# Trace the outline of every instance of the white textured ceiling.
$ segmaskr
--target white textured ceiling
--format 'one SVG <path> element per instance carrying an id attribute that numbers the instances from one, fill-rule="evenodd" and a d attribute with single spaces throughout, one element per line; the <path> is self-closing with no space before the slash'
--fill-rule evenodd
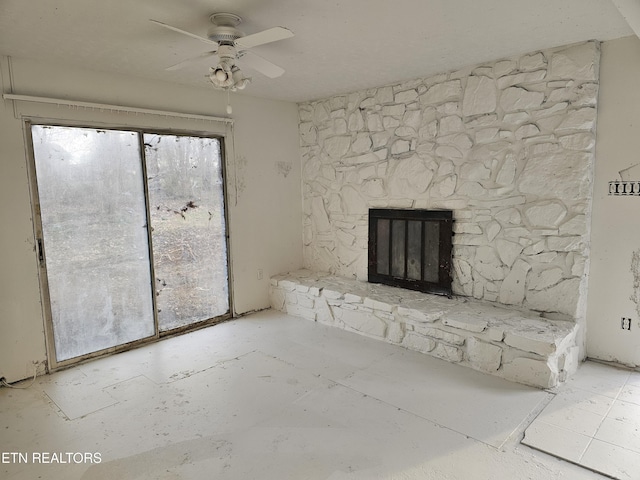
<path id="1" fill-rule="evenodd" d="M 151 18 L 206 37 L 209 15 L 216 12 L 231 12 L 244 17 L 240 28 L 248 35 L 274 26 L 284 26 L 296 33 L 293 38 L 254 48 L 255 52 L 284 68 L 287 73 L 276 79 L 268 79 L 257 73 L 246 71 L 254 80 L 244 93 L 260 97 L 298 102 L 448 71 L 482 62 L 591 39 L 606 40 L 634 34 L 611 0 L 207 0 L 0 0 L 0 55 L 40 59 L 92 69 L 155 78 L 171 82 L 207 87 L 205 76 L 210 62 L 205 61 L 177 71 L 165 71 L 166 67 L 211 49 L 206 44 L 150 23 Z"/>

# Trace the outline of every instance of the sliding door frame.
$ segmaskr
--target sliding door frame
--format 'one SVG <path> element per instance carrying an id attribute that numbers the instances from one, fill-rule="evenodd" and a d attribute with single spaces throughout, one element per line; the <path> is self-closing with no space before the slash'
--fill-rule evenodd
<path id="1" fill-rule="evenodd" d="M 227 182 L 227 135 L 209 132 L 183 129 L 165 129 L 149 127 L 107 125 L 95 122 L 64 121 L 35 118 L 24 118 L 24 132 L 27 148 L 27 171 L 30 190 L 34 237 L 34 251 L 38 268 L 39 284 L 43 318 L 47 359 L 47 371 L 52 372 L 96 358 L 128 350 L 152 343 L 164 338 L 192 331 L 226 321 L 234 317 L 232 269 L 229 230 L 229 204 Z M 57 360 L 56 355 L 50 294 L 46 263 L 46 248 L 44 241 L 33 140 L 31 128 L 34 125 L 70 127 L 134 132 L 137 136 L 142 171 L 149 259 L 154 328 L 154 335 L 145 338 L 107 348 L 62 361 Z M 220 143 L 221 168 L 223 196 L 226 253 L 227 285 L 229 310 L 225 314 L 171 330 L 160 332 L 158 320 L 158 311 L 156 299 L 156 282 L 153 253 L 150 205 L 146 158 L 144 144 L 144 134 L 154 134 L 218 139 Z"/>

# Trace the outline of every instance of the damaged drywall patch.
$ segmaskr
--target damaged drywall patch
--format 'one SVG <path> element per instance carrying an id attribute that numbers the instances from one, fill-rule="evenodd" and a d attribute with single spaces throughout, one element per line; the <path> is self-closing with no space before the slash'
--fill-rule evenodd
<path id="1" fill-rule="evenodd" d="M 292 168 L 292 162 L 290 162 L 280 161 L 276 163 L 276 168 L 277 174 L 283 176 L 281 177 L 286 178 L 289 174 Z"/>

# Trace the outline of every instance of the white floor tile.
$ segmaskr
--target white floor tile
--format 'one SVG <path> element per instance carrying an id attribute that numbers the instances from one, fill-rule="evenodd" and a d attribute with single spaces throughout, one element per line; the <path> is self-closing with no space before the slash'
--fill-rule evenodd
<path id="1" fill-rule="evenodd" d="M 537 418 L 542 421 L 560 428 L 591 437 L 593 437 L 604 418 L 604 415 L 593 413 L 575 406 L 565 404 L 561 409 L 553 406 L 554 400 L 550 404 Z"/>
<path id="2" fill-rule="evenodd" d="M 599 440 L 593 440 L 582 458 L 581 463 L 587 467 L 603 473 L 619 480 L 638 480 L 640 472 L 640 454 Z"/>
<path id="3" fill-rule="evenodd" d="M 537 418 L 526 430 L 522 443 L 526 445 L 573 462 L 578 463 L 591 440 L 591 437 L 547 423 Z"/>
<path id="4" fill-rule="evenodd" d="M 414 352 L 397 353 L 364 369 L 340 382 L 353 389 L 367 394 L 422 417 L 496 447 L 502 446 L 520 425 L 550 394 L 543 391 L 510 382 Z M 501 412 L 498 417 L 494 412 Z"/>
<path id="5" fill-rule="evenodd" d="M 606 418 L 599 429 L 595 436 L 596 439 L 633 451 L 640 454 L 640 423 L 622 421 L 610 418 Z M 640 473 L 640 464 L 638 470 Z"/>
<path id="6" fill-rule="evenodd" d="M 618 397 L 618 399 L 626 402 L 635 404 L 640 406 L 640 386 L 638 386 L 627 383 L 622 389 Z"/>
<path id="7" fill-rule="evenodd" d="M 615 399 L 618 395 L 630 376 L 630 372 L 627 370 L 593 362 L 586 362 L 581 366 L 579 375 L 576 375 L 567 382 L 567 387 L 572 388 L 578 388 Z"/>

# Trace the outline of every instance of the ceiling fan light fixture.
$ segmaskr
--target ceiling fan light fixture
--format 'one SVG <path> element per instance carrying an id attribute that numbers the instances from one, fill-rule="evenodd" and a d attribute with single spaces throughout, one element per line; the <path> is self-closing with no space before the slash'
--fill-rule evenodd
<path id="1" fill-rule="evenodd" d="M 208 77 L 211 83 L 217 88 L 224 89 L 233 86 L 234 82 L 232 72 L 232 67 L 229 62 L 224 59 L 215 67 L 210 67 L 209 75 Z"/>
<path id="2" fill-rule="evenodd" d="M 244 76 L 243 72 L 235 65 L 232 68 L 232 74 L 233 82 L 232 90 L 242 90 L 250 83 L 251 79 Z"/>

